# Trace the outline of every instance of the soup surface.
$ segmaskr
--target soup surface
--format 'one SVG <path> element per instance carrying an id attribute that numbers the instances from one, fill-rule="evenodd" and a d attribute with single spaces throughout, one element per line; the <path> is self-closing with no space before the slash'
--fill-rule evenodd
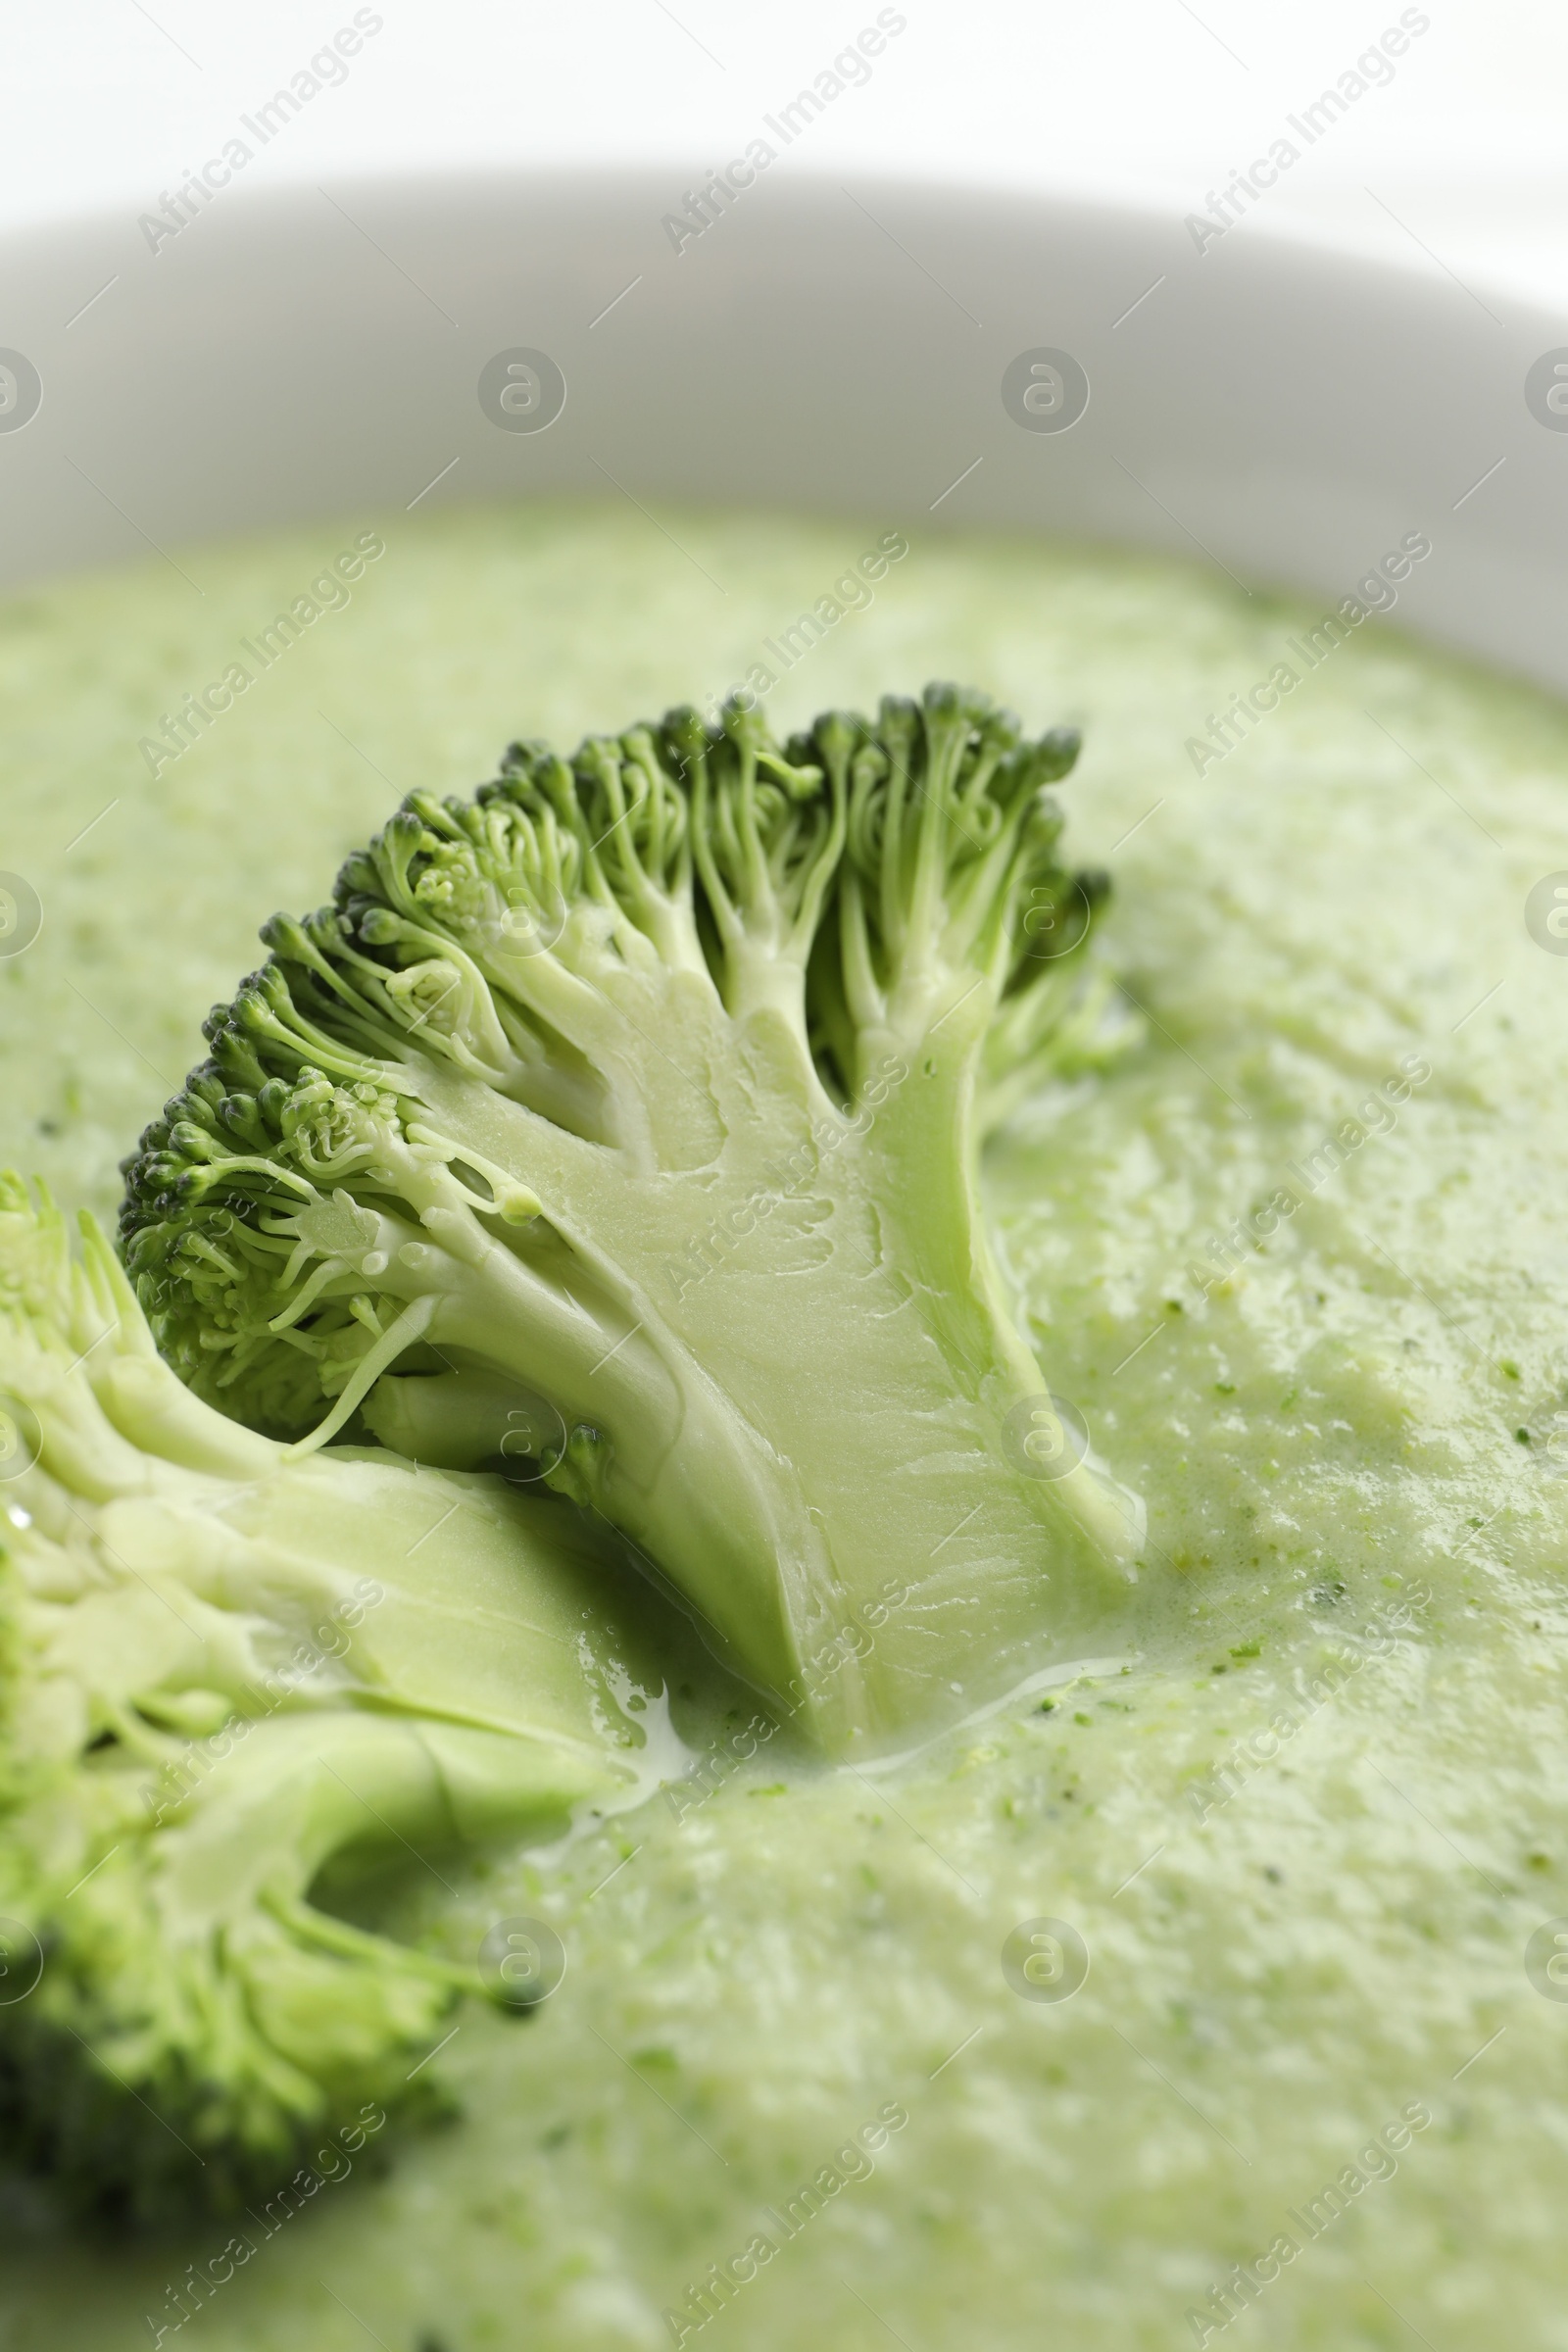
<path id="1" fill-rule="evenodd" d="M 1029 1102 L 987 1154 L 987 1201 L 1049 1377 L 1151 1511 L 1133 1641 L 872 1772 L 833 1771 L 752 1730 L 752 1703 L 695 1661 L 672 1675 L 674 1722 L 707 1772 L 549 1857 L 518 1855 L 398 1896 L 406 1919 L 463 1939 L 514 1913 L 553 1922 L 569 1957 L 562 1988 L 525 2023 L 471 2008 L 432 2066 L 464 2112 L 453 2127 L 324 2161 L 308 2195 L 157 2243 L 102 2245 L 61 2226 L 24 2183 L 0 2193 L 0 2343 L 17 2352 L 189 2340 L 218 2352 L 633 2352 L 680 2340 L 764 2352 L 1143 2350 L 1244 2332 L 1279 2348 L 1567 2346 L 1568 1993 L 1548 1924 L 1568 1913 L 1568 956 L 1527 896 L 1568 863 L 1568 712 L 1404 638 L 1386 612 L 1309 638 L 1321 609 L 1121 554 L 920 534 L 869 583 L 888 526 L 616 507 L 363 517 L 43 590 L 0 615 L 0 864 L 37 894 L 42 930 L 0 961 L 0 1157 L 112 1218 L 119 1158 L 200 1053 L 199 1019 L 259 959 L 258 921 L 325 899 L 336 864 L 415 784 L 466 792 L 515 735 L 568 742 L 772 668 L 775 726 L 951 675 L 1086 737 L 1065 800 L 1070 853 L 1116 874 L 1102 936 L 1142 1033 L 1113 1068 Z M 236 663 L 251 682 L 182 749 L 164 723 Z M 824 632 L 786 666 L 779 636 L 809 610 Z"/>

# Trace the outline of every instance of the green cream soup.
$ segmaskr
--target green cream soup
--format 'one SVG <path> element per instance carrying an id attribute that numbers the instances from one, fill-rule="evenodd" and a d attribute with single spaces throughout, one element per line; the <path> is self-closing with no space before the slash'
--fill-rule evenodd
<path id="1" fill-rule="evenodd" d="M 175 2342 L 260 2352 L 639 2352 L 671 2343 L 816 2352 L 1130 2352 L 1225 2339 L 1290 2348 L 1568 2346 L 1568 1991 L 1547 1924 L 1568 1913 L 1568 962 L 1526 930 L 1527 894 L 1568 862 L 1568 713 L 1367 620 L 1310 668 L 1297 642 L 1317 611 L 1163 562 L 920 535 L 766 697 L 775 726 L 949 675 L 1086 736 L 1065 799 L 1072 854 L 1116 874 L 1102 937 L 1139 1028 L 1115 1065 L 1027 1102 L 990 1150 L 984 1175 L 1000 1252 L 1051 1379 L 1150 1510 L 1148 1558 L 1099 1655 L 874 1769 L 817 1766 L 670 1630 L 672 1717 L 703 1774 L 546 1856 L 515 1854 L 395 1894 L 401 1925 L 461 1952 L 503 1916 L 547 1918 L 569 1960 L 556 1995 L 523 2020 L 470 2006 L 431 2066 L 462 2120 L 323 2157 L 308 2199 L 126 2245 L 60 2226 L 33 2187 L 0 2193 L 0 2344 L 15 2352 Z M 0 865 L 37 893 L 40 934 L 0 960 L 0 1155 L 110 1217 L 119 1159 L 200 1052 L 199 1019 L 257 959 L 258 921 L 324 899 L 336 864 L 414 785 L 467 791 L 516 734 L 561 740 L 725 691 L 884 529 L 625 507 L 362 518 L 38 592 L 0 621 Z M 264 669 L 258 636 L 339 554 L 385 550 Z M 237 662 L 253 682 L 175 757 L 142 743 Z M 1302 675 L 1223 758 L 1210 720 L 1284 662 Z"/>

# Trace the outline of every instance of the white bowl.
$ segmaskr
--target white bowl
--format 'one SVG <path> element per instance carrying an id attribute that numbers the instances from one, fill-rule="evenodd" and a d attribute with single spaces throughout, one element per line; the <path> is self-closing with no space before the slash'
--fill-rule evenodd
<path id="1" fill-rule="evenodd" d="M 1237 576 L 1341 596 L 1408 531 L 1425 531 L 1435 553 L 1404 585 L 1401 617 L 1429 634 L 1561 686 L 1568 683 L 1561 571 L 1568 436 L 1524 379 L 1563 331 L 1549 319 L 1421 263 L 1399 271 L 1276 239 L 1249 220 L 1200 253 L 1181 221 L 1078 202 L 864 181 L 849 188 L 789 178 L 778 165 L 677 251 L 663 216 L 683 209 L 683 190 L 650 174 L 481 174 L 263 196 L 221 190 L 173 235 L 122 219 L 82 221 L 15 239 L 3 254 L 0 342 L 25 355 L 42 380 L 42 406 L 20 430 L 0 430 L 1 575 L 13 581 L 318 513 L 540 491 L 867 512 L 920 530 L 981 525 L 1155 545 L 1207 557 Z M 484 364 L 520 347 L 549 354 L 568 387 L 564 411 L 543 430 L 499 429 L 476 395 Z M 1008 363 L 1041 347 L 1070 353 L 1090 381 L 1088 410 L 1066 430 L 1023 429 L 1001 398 Z"/>

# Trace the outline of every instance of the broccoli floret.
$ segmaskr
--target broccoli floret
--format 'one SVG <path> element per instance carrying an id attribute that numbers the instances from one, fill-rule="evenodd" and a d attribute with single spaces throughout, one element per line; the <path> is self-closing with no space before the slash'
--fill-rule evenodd
<path id="1" fill-rule="evenodd" d="M 220 2205 L 273 2185 L 321 2130 L 421 2094 L 430 2079 L 417 2069 L 463 1991 L 482 1989 L 477 1954 L 445 1958 L 355 1927 L 313 1900 L 320 1879 L 398 1859 L 438 1873 L 446 1850 L 493 1837 L 560 1836 L 577 1807 L 614 1806 L 639 1786 L 622 1652 L 587 1644 L 585 1619 L 604 1624 L 604 1569 L 575 1513 L 553 1498 L 514 1495 L 499 1481 L 425 1473 L 391 1455 L 291 1454 L 202 1404 L 163 1362 L 111 1246 L 87 1219 L 76 1263 L 60 1214 L 0 1176 L 0 2129 L 10 2157 L 49 2166 L 74 2195 L 146 2213 L 197 2194 Z"/>
<path id="2" fill-rule="evenodd" d="M 127 1161 L 122 1243 L 162 1346 L 199 1395 L 277 1438 L 316 1443 L 362 1419 L 399 1451 L 455 1468 L 484 1461 L 514 1425 L 554 1482 L 622 1529 L 688 1601 L 722 1653 L 836 1751 L 921 1718 L 1085 1635 L 1141 1547 L 1142 1508 L 1054 1414 L 1036 1359 L 1009 1316 L 978 1209 L 977 1139 L 1015 1086 L 1088 1057 L 1099 997 L 1083 949 L 1102 879 L 1069 873 L 1056 856 L 1062 816 L 1046 789 L 1073 764 L 1075 734 L 1029 740 L 983 697 L 937 686 L 865 718 L 833 712 L 780 749 L 759 714 L 732 705 L 712 727 L 687 709 L 562 756 L 521 743 L 470 802 L 416 792 L 339 875 L 333 906 L 265 926 L 270 959 L 205 1026 L 213 1052 Z"/>

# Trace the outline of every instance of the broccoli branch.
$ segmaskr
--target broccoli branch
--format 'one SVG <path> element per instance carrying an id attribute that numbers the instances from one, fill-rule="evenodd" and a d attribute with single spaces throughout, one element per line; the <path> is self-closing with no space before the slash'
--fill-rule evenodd
<path id="1" fill-rule="evenodd" d="M 488 1838 L 559 1836 L 580 1807 L 614 1807 L 636 1792 L 646 1732 L 621 1707 L 620 1636 L 607 1632 L 600 1555 L 562 1503 L 514 1496 L 496 1481 L 426 1474 L 390 1455 L 295 1454 L 204 1405 L 162 1361 L 122 1269 L 89 1220 L 75 1264 L 59 1214 L 0 1177 L 0 1413 L 12 1473 L 0 1488 L 0 1901 L 18 1969 L 36 1953 L 37 1986 L 0 2009 L 0 2098 L 16 2143 L 92 2196 L 145 2212 L 195 2191 L 222 2204 L 269 2180 L 314 2130 L 371 2101 L 390 2109 L 457 1998 L 482 1987 L 475 1955 L 459 1960 L 348 1926 L 317 1899 L 323 1873 L 434 1857 Z"/>
<path id="2" fill-rule="evenodd" d="M 1007 1315 L 978 1211 L 975 1165 L 982 1127 L 1021 1070 L 1036 1083 L 1085 1004 L 1081 952 L 1096 884 L 1058 864 L 1060 814 L 1046 789 L 1071 766 L 1077 739 L 1054 733 L 1033 743 L 982 698 L 934 687 L 920 704 L 886 701 L 875 722 L 834 712 L 780 749 L 758 715 L 734 708 L 711 729 L 686 710 L 562 757 L 520 744 L 470 803 L 416 793 L 340 875 L 332 906 L 265 928 L 270 958 L 206 1025 L 212 1053 L 128 1161 L 122 1246 L 164 1348 L 201 1396 L 297 1447 L 362 1424 L 418 1459 L 471 1467 L 526 1424 L 546 1477 L 621 1527 L 682 1592 L 729 1662 L 773 1692 L 801 1692 L 803 1669 L 893 1571 L 911 1593 L 869 1656 L 798 1703 L 827 1746 L 884 1735 L 1098 1624 L 1140 1545 L 1140 1509 L 1091 1454 L 1045 1478 L 1016 1432 L 1050 1405 L 1038 1364 Z"/>

